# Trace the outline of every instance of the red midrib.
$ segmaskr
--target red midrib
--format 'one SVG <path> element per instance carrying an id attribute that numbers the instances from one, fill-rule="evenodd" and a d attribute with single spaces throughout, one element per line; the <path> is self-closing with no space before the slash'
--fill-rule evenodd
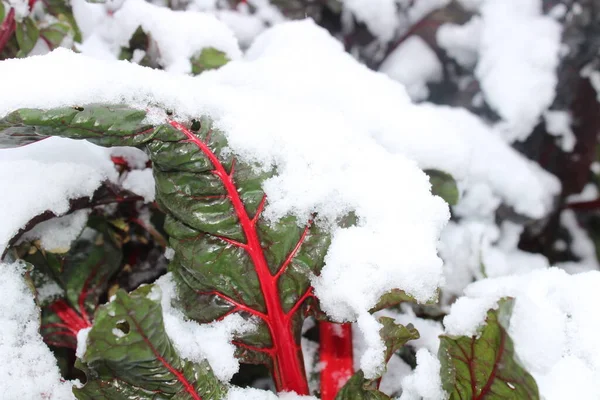
<path id="1" fill-rule="evenodd" d="M 133 315 L 122 302 L 120 304 L 127 310 L 132 322 L 135 326 L 137 331 L 159 361 L 172 373 L 183 386 L 186 391 L 191 395 L 192 399 L 197 400 L 203 400 L 198 394 L 193 386 L 180 371 L 173 367 L 168 361 L 164 359 L 156 349 L 152 343 L 144 333 L 141 327 L 136 319 L 131 315 Z"/>
<path id="2" fill-rule="evenodd" d="M 169 124 L 181 132 L 205 154 L 215 168 L 213 172 L 222 182 L 235 211 L 247 241 L 246 245 L 232 241 L 227 241 L 245 250 L 253 263 L 257 274 L 265 302 L 266 312 L 267 317 L 265 321 L 269 329 L 273 344 L 273 357 L 275 382 L 278 391 L 293 391 L 301 395 L 307 395 L 309 392 L 304 370 L 303 362 L 291 328 L 291 317 L 299 303 L 288 313 L 284 312 L 279 296 L 277 284 L 279 274 L 272 275 L 270 271 L 255 227 L 257 220 L 250 219 L 231 176 L 210 148 L 193 133 L 183 125 L 170 119 Z M 305 300 L 306 293 L 300 300 Z"/>
<path id="3" fill-rule="evenodd" d="M 486 384 L 481 391 L 479 395 L 474 398 L 474 400 L 483 400 L 484 398 L 490 391 L 494 381 L 496 378 L 498 366 L 501 358 L 504 352 L 505 344 L 506 334 L 503 330 L 501 331 L 500 344 L 494 361 L 494 365 Z"/>

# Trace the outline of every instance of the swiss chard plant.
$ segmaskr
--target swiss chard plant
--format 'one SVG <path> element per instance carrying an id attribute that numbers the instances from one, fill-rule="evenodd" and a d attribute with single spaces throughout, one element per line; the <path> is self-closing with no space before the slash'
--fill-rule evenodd
<path id="1" fill-rule="evenodd" d="M 252 329 L 236 331 L 231 341 L 236 347 L 235 356 L 243 364 L 266 364 L 278 392 L 294 392 L 301 395 L 311 394 L 302 348 L 303 324 L 309 317 L 320 321 L 321 361 L 325 363 L 319 378 L 321 385 L 314 390 L 325 399 L 385 399 L 389 397 L 378 390 L 381 375 L 366 379 L 362 371 L 354 372 L 352 361 L 352 333 L 348 325 L 328 322 L 313 291 L 309 277 L 320 274 L 331 238 L 329 232 L 311 221 L 300 227 L 295 217 L 286 217 L 273 224 L 261 215 L 269 200 L 260 185 L 276 171 L 264 171 L 238 159 L 228 150 L 226 137 L 207 116 L 184 122 L 168 119 L 162 124 L 148 124 L 145 111 L 122 105 L 93 104 L 83 107 L 69 107 L 49 110 L 20 109 L 0 120 L 1 133 L 8 138 L 60 136 L 75 139 L 86 139 L 102 146 L 133 146 L 144 149 L 150 157 L 156 188 L 156 202 L 165 218 L 159 229 L 165 233 L 172 253 L 168 269 L 177 290 L 172 306 L 181 311 L 187 320 L 202 324 L 213 324 L 235 314 L 252 323 Z M 64 367 L 72 377 L 84 372 L 86 384 L 73 390 L 78 399 L 155 398 L 219 399 L 226 395 L 229 385 L 216 377 L 207 361 L 191 361 L 179 355 L 167 332 L 156 285 L 143 285 L 129 293 L 118 285 L 108 286 L 125 264 L 129 269 L 136 261 L 124 263 L 124 246 L 135 237 L 127 220 L 98 207 L 111 202 L 123 206 L 129 195 L 109 196 L 101 190 L 84 204 L 94 212 L 85 229 L 66 252 L 56 253 L 26 242 L 11 250 L 34 267 L 30 274 L 36 287 L 45 288 L 50 282 L 60 288 L 59 294 L 41 299 L 43 321 L 41 332 L 47 345 L 73 349 L 84 347 L 74 365 Z M 462 387 L 473 388 L 467 398 L 483 398 L 495 385 L 507 363 L 519 368 L 506 333 L 492 312 L 480 338 L 444 338 L 440 349 L 451 398 L 464 398 Z M 380 317 L 381 335 L 386 347 L 385 361 L 404 348 L 409 341 L 420 337 L 413 325 L 398 325 L 392 318 Z M 453 204 L 458 193 L 451 177 L 438 171 L 430 171 L 434 191 Z M 383 296 L 372 312 L 414 300 L 399 289 Z M 507 381 L 532 399 L 538 395 L 535 384 L 521 368 L 517 379 Z M 156 246 L 164 246 L 159 232 L 144 236 Z M 353 224 L 351 219 L 339 223 Z M 516 374 L 515 368 L 505 373 Z"/>

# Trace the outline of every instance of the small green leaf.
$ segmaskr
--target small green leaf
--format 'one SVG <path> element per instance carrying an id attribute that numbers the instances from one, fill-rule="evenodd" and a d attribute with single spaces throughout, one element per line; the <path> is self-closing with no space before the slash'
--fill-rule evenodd
<path id="1" fill-rule="evenodd" d="M 18 57 L 24 57 L 28 55 L 31 51 L 35 45 L 38 39 L 39 35 L 39 30 L 35 23 L 30 17 L 24 19 L 21 23 L 17 24 L 16 33 L 16 38 L 19 46 L 19 50 Z"/>
<path id="2" fill-rule="evenodd" d="M 5 7 L 3 2 L 1 0 L 0 2 L 0 22 L 1 24 L 4 20 L 5 16 Z"/>
<path id="3" fill-rule="evenodd" d="M 425 173 L 430 177 L 430 181 L 432 186 L 432 194 L 439 196 L 443 199 L 450 205 L 456 205 L 459 199 L 459 193 L 456 182 L 452 176 L 446 173 L 442 172 L 438 170 L 426 170 Z"/>
<path id="4" fill-rule="evenodd" d="M 411 296 L 407 294 L 403 291 L 399 289 L 394 289 L 381 296 L 377 304 L 369 311 L 373 313 L 380 310 L 394 306 L 404 302 L 416 303 L 416 300 Z"/>
<path id="5" fill-rule="evenodd" d="M 60 46 L 66 36 L 71 32 L 71 28 L 67 23 L 57 22 L 45 28 L 40 31 L 40 36 L 45 37 L 46 41 L 50 43 L 52 49 Z"/>
<path id="6" fill-rule="evenodd" d="M 537 385 L 534 379 L 519 363 L 515 354 L 513 342 L 506 331 L 506 323 L 509 319 L 513 304 L 513 299 L 504 299 L 499 302 L 499 310 L 489 310 L 487 316 L 486 323 L 478 336 L 468 337 L 464 336 L 452 337 L 444 335 L 440 336 L 440 347 L 438 355 L 442 366 L 442 381 L 444 388 L 450 395 L 450 400 L 469 399 L 484 399 L 489 400 L 512 399 L 539 399 L 539 395 Z"/>
<path id="7" fill-rule="evenodd" d="M 212 69 L 216 69 L 226 64 L 230 60 L 225 53 L 214 48 L 204 48 L 199 55 L 191 59 L 192 67 L 192 74 L 197 75 L 204 71 Z"/>
<path id="8" fill-rule="evenodd" d="M 74 392 L 78 399 L 193 399 L 214 400 L 221 399 L 226 393 L 226 388 L 214 375 L 210 366 L 206 361 L 194 363 L 180 357 L 166 333 L 160 303 L 148 298 L 149 286 L 143 286 L 129 294 L 122 290 L 117 291 L 114 300 L 98 309 L 95 322 L 87 337 L 87 348 L 82 360 L 82 368 L 89 379 L 81 389 L 75 388 Z"/>
<path id="9" fill-rule="evenodd" d="M 386 364 L 389 361 L 393 354 L 405 345 L 408 341 L 417 339 L 420 337 L 419 333 L 411 323 L 406 326 L 396 324 L 393 318 L 386 317 L 382 317 L 378 320 L 383 326 L 380 331 L 380 335 L 383 340 L 386 347 L 385 360 Z"/>
<path id="10" fill-rule="evenodd" d="M 390 397 L 375 388 L 373 382 L 364 378 L 364 374 L 362 370 L 360 370 L 352 376 L 340 390 L 334 400 L 390 400 Z"/>

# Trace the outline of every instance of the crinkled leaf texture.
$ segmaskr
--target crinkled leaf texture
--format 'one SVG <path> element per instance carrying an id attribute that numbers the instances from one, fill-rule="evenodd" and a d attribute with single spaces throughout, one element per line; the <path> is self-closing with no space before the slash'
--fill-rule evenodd
<path id="1" fill-rule="evenodd" d="M 492 309 L 488 311 L 486 322 L 479 335 L 470 337 L 465 336 L 453 337 L 442 335 L 438 357 L 442 365 L 442 380 L 444 388 L 450 395 L 450 400 L 467 399 L 479 400 L 508 399 L 539 399 L 539 395 L 537 385 L 534 379 L 519 363 L 516 357 L 512 340 L 506 331 L 506 322 L 509 318 L 513 305 L 513 299 L 504 299 L 499 302 L 498 310 Z"/>
<path id="2" fill-rule="evenodd" d="M 148 297 L 153 286 L 143 286 L 129 294 L 122 290 L 118 290 L 113 300 L 98 309 L 93 327 L 89 332 L 86 341 L 87 347 L 79 366 L 86 372 L 89 381 L 81 388 L 75 388 L 74 392 L 79 399 L 191 399 L 200 400 L 221 399 L 226 393 L 226 388 L 214 375 L 208 362 L 195 363 L 182 359 L 178 354 L 166 333 L 160 303 Z"/>
<path id="3" fill-rule="evenodd" d="M 155 126 L 146 122 L 146 112 L 123 106 L 90 105 L 86 107 L 64 108 L 49 110 L 22 109 L 11 114 L 0 122 L 0 127 L 45 136 L 59 136 L 87 139 L 104 146 L 144 146 L 152 158 L 158 203 L 167 215 L 165 225 L 175 255 L 169 267 L 178 286 L 180 305 L 188 317 L 202 323 L 219 320 L 234 312 L 256 321 L 257 329 L 237 336 L 238 355 L 244 363 L 265 363 L 272 368 L 277 388 L 308 394 L 300 345 L 301 327 L 305 314 L 316 307 L 309 278 L 311 274 L 319 274 L 330 240 L 329 235 L 311 222 L 301 227 L 293 216 L 269 224 L 261 215 L 267 201 L 261 182 L 275 174 L 273 170 L 266 171 L 253 165 L 237 161 L 228 149 L 225 134 L 214 128 L 211 120 L 204 118 L 194 121 L 189 128 L 172 120 Z"/>

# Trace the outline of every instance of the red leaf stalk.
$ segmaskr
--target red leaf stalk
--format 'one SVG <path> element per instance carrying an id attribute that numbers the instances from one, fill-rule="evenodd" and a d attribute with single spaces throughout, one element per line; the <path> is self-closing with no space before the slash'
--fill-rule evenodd
<path id="1" fill-rule="evenodd" d="M 319 326 L 320 336 L 320 360 L 323 366 L 321 372 L 320 380 L 321 384 L 321 400 L 334 400 L 339 390 L 348 380 L 354 374 L 353 365 L 353 356 L 352 327 L 350 323 L 339 324 L 328 322 L 320 322 Z"/>
<path id="2" fill-rule="evenodd" d="M 15 12 L 14 8 L 11 8 L 4 21 L 0 26 L 0 52 L 2 52 L 8 41 L 15 31 L 16 27 Z"/>

